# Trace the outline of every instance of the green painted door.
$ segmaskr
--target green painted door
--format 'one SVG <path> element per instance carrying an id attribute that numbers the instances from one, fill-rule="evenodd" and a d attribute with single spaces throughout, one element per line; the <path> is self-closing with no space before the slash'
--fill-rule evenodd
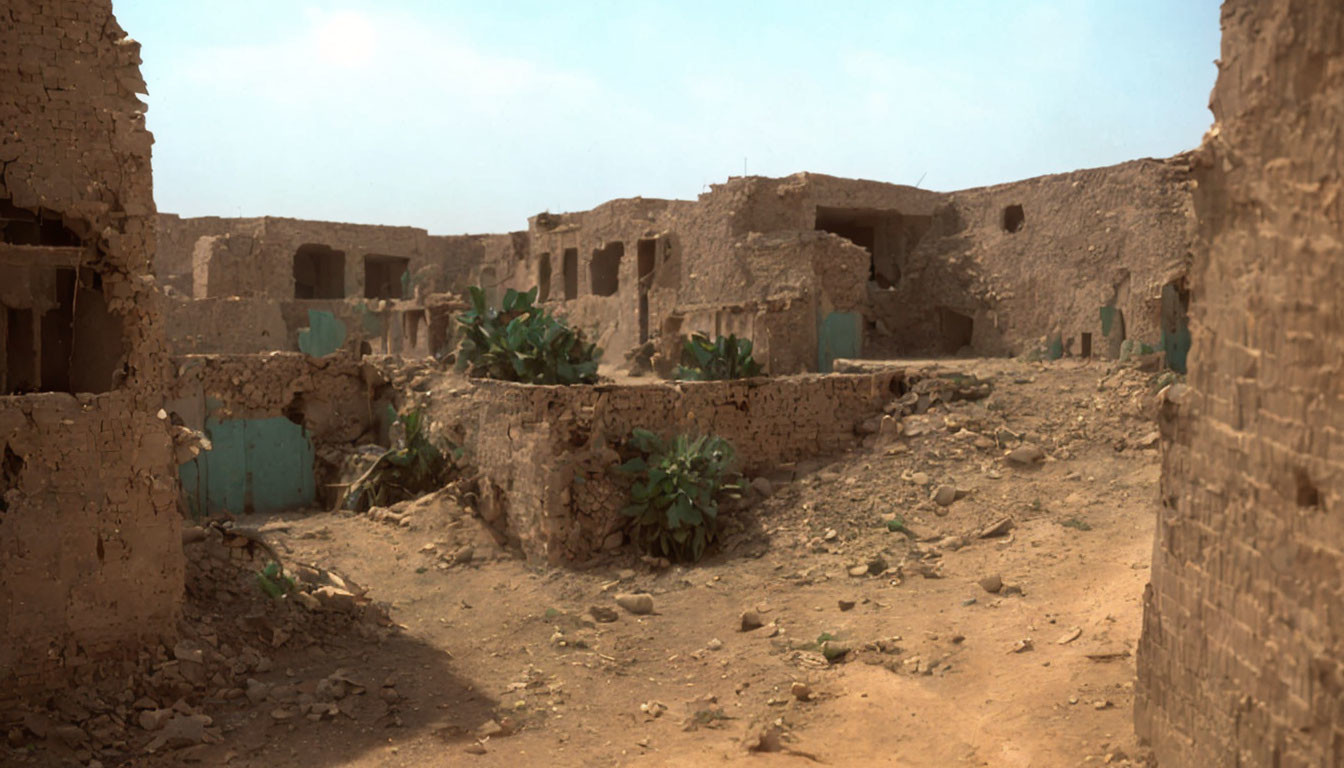
<path id="1" fill-rule="evenodd" d="M 302 427 L 283 417 L 265 419 L 207 420 L 205 430 L 213 448 L 178 468 L 184 492 L 193 515 L 211 515 L 223 513 L 268 512 L 311 506 L 315 498 L 314 451 L 311 441 Z"/>
<path id="2" fill-rule="evenodd" d="M 837 359 L 859 357 L 861 350 L 861 315 L 857 313 L 832 312 L 826 316 L 819 326 L 818 335 L 818 372 L 827 373 L 833 371 L 833 361 Z"/>

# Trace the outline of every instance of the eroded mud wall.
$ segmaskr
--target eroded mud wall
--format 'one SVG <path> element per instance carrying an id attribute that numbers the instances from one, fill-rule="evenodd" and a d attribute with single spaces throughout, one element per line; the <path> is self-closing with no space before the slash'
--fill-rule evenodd
<path id="1" fill-rule="evenodd" d="M 151 135 L 145 130 L 139 48 L 118 26 L 107 0 L 9 0 L 0 7 L 0 219 L 0 249 L 5 250 L 4 283 L 30 285 L 26 295 L 6 295 L 4 315 L 20 320 L 5 333 L 6 395 L 0 398 L 0 649 L 0 698 L 57 685 L 109 658 L 134 658 L 145 644 L 174 634 L 182 593 L 183 566 L 172 443 L 167 419 L 157 416 L 168 369 L 149 272 L 154 246 L 154 213 L 150 169 Z"/>
<path id="2" fill-rule="evenodd" d="M 1344 764 L 1344 384 L 1344 74 L 1344 6 L 1336 0 L 1228 0 L 1222 8 L 1222 59 L 1212 104 L 1217 122 L 1198 157 L 1196 205 L 1201 241 L 1192 276 L 1194 338 L 1188 388 L 1173 388 L 1162 407 L 1166 439 L 1161 512 L 1138 660 L 1137 727 L 1152 742 L 1161 765 L 1331 766 Z"/>

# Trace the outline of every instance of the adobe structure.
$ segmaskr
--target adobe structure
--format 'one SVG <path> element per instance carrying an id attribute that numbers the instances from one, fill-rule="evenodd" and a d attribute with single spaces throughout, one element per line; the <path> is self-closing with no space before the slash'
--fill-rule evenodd
<path id="1" fill-rule="evenodd" d="M 155 226 L 150 163 L 151 135 L 145 130 L 139 48 L 118 26 L 108 1 L 12 0 L 0 16 L 0 248 L 0 336 L 6 344 L 0 360 L 3 499 L 0 510 L 0 698 L 62 684 L 72 673 L 109 658 L 134 658 L 141 646 L 173 635 L 182 596 L 183 565 L 173 432 L 159 409 L 169 373 L 150 275 Z"/>
<path id="2" fill-rule="evenodd" d="M 1188 385 L 1169 388 L 1162 409 L 1166 439 L 1160 517 L 1138 661 L 1137 726 L 1154 745 L 1161 765 L 1334 766 L 1344 764 L 1344 412 L 1344 308 L 1340 302 L 1344 276 L 1344 9 L 1336 0 L 1293 2 L 1227 1 L 1222 8 L 1222 61 L 1211 104 L 1217 120 L 1197 158 L 1199 247 L 1192 276 L 1194 340 Z"/>
<path id="3" fill-rule="evenodd" d="M 616 199 L 585 212 L 532 216 L 527 230 L 500 235 L 430 236 L 422 229 L 280 220 L 160 217 L 161 241 L 155 268 L 172 293 L 167 310 L 170 341 L 178 353 L 240 353 L 300 349 L 300 335 L 333 318 L 341 347 L 426 356 L 452 347 L 446 307 L 472 283 L 497 297 L 504 289 L 530 290 L 597 338 L 611 364 L 652 339 L 670 342 L 691 331 L 749 337 L 770 374 L 829 370 L 835 358 L 958 354 L 1011 355 L 1046 347 L 1047 354 L 1116 359 L 1126 338 L 1163 350 L 1179 370 L 1189 341 L 1184 319 L 1192 236 L 1187 159 L 1167 160 L 1144 160 L 947 194 L 891 184 L 802 173 L 785 178 L 735 177 L 693 200 Z"/>

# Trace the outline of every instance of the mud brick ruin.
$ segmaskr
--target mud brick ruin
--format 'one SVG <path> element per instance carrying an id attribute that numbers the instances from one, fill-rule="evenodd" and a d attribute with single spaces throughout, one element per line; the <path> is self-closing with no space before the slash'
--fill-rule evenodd
<path id="1" fill-rule="evenodd" d="M 1157 532 L 1137 654 L 1134 724 L 1159 765 L 1322 766 L 1344 764 L 1344 303 L 1344 8 L 1335 0 L 1226 0 L 1212 131 L 1192 152 L 950 193 L 804 172 L 782 178 L 732 177 L 693 200 L 615 199 L 582 212 L 537 213 L 516 233 L 438 236 L 421 229 L 274 218 L 185 218 L 155 211 L 139 46 L 118 26 L 110 0 L 8 0 L 0 10 L 0 501 L 0 706 L 36 700 L 80 681 L 141 673 L 200 616 L 184 616 L 184 523 L 340 505 L 361 458 L 393 442 L 397 410 L 420 407 L 472 460 L 471 512 L 502 546 L 540 569 L 587 568 L 628 547 L 627 482 L 613 471 L 630 430 L 715 432 L 736 445 L 744 475 L 781 486 L 815 474 L 814 460 L 859 448 L 878 452 L 915 432 L 903 417 L 926 412 L 934 390 L 896 361 L 923 357 L 1093 360 L 1172 372 L 1158 405 L 1162 463 Z M 604 348 L 603 381 L 595 385 L 539 386 L 445 376 L 471 285 L 497 303 L 507 290 L 526 291 Z M 669 382 L 683 339 L 695 332 L 749 338 L 766 376 L 740 381 Z M 970 435 L 1001 455 L 1003 441 Z"/>

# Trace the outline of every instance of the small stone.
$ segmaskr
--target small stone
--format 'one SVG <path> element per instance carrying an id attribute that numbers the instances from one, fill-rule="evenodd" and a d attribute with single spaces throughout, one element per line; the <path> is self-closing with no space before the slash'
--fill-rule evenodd
<path id="1" fill-rule="evenodd" d="M 271 711 L 271 717 L 278 722 L 284 722 L 293 719 L 297 714 L 293 711 L 285 708 L 276 708 Z"/>
<path id="2" fill-rule="evenodd" d="M 761 627 L 764 623 L 760 616 L 756 611 L 749 610 L 742 613 L 740 619 L 740 631 L 745 632 L 749 632 Z"/>
<path id="3" fill-rule="evenodd" d="M 771 726 L 757 727 L 749 730 L 743 742 L 748 751 L 759 752 L 779 752 L 782 748 L 781 730 L 778 726 L 770 725 Z"/>
<path id="4" fill-rule="evenodd" d="M 854 608 L 856 604 L 855 600 L 838 599 L 838 606 L 841 611 L 848 611 Z"/>
<path id="5" fill-rule="evenodd" d="M 471 562 L 475 554 L 474 546 L 466 545 L 455 551 L 452 558 L 453 564 L 466 564 Z"/>
<path id="6" fill-rule="evenodd" d="M 993 593 L 998 593 L 1003 587 L 1002 577 L 998 574 L 991 574 L 980 579 L 978 583 L 986 592 Z"/>
<path id="7" fill-rule="evenodd" d="M 870 559 L 867 563 L 867 572 L 871 575 L 876 576 L 880 575 L 886 571 L 888 567 L 887 561 L 881 556 L 877 555 Z"/>
<path id="8" fill-rule="evenodd" d="M 763 498 L 771 496 L 773 492 L 773 485 L 770 480 L 764 477 L 756 477 L 751 482 L 751 487 L 757 494 Z"/>
<path id="9" fill-rule="evenodd" d="M 617 579 L 623 581 L 631 580 L 636 577 L 636 572 L 632 569 L 622 569 L 617 572 Z"/>
<path id="10" fill-rule="evenodd" d="M 485 739 L 505 733 L 503 728 L 496 720 L 490 719 L 477 728 L 475 732 L 476 736 L 480 739 Z"/>
<path id="11" fill-rule="evenodd" d="M 319 600 L 310 593 L 299 590 L 293 593 L 294 599 L 310 611 L 315 611 L 321 609 L 321 604 Z"/>
<path id="12" fill-rule="evenodd" d="M 654 605 L 652 596 L 645 593 L 622 593 L 615 596 L 615 602 L 630 613 L 637 615 L 645 615 L 653 613 Z"/>
<path id="13" fill-rule="evenodd" d="M 476 755 L 482 755 L 486 754 L 486 749 L 484 745 L 479 742 L 474 742 L 464 747 L 464 753 Z"/>
<path id="14" fill-rule="evenodd" d="M 868 565 L 856 565 L 848 568 L 848 574 L 852 577 L 862 577 L 868 573 Z"/>
<path id="15" fill-rule="evenodd" d="M 931 484 L 931 478 L 927 473 L 920 471 L 921 472 L 916 472 L 910 477 L 915 484 L 921 486 L 927 486 Z"/>
<path id="16" fill-rule="evenodd" d="M 791 693 L 798 701 L 809 701 L 812 696 L 812 690 L 808 684 L 801 682 L 793 682 L 790 688 Z"/>
<path id="17" fill-rule="evenodd" d="M 834 528 L 830 528 L 825 531 L 822 537 L 824 541 L 831 541 L 835 540 L 838 536 L 838 532 Z"/>
<path id="18" fill-rule="evenodd" d="M 59 725 L 51 729 L 50 737 L 71 749 L 78 749 L 86 745 L 89 740 L 88 734 L 80 727 L 73 725 Z"/>
<path id="19" fill-rule="evenodd" d="M 1024 638 L 1015 643 L 1011 651 L 1013 653 L 1021 653 L 1033 650 L 1034 648 L 1034 644 L 1030 638 Z"/>
<path id="20" fill-rule="evenodd" d="M 137 721 L 141 728 L 147 731 L 155 731 L 160 730 L 174 713 L 168 709 L 157 709 L 153 710 L 147 710 L 140 712 Z"/>
<path id="21" fill-rule="evenodd" d="M 335 586 L 325 585 L 314 590 L 313 595 L 325 609 L 346 612 L 351 611 L 355 606 L 355 596 L 349 591 Z"/>
<path id="22" fill-rule="evenodd" d="M 722 649 L 724 644 L 721 640 L 717 638 L 713 638 L 708 642 L 706 646 L 708 650 L 713 651 L 717 651 Z"/>
<path id="23" fill-rule="evenodd" d="M 607 606 L 591 606 L 588 611 L 595 621 L 602 623 L 610 623 L 618 620 L 619 616 L 617 611 Z"/>
<path id="24" fill-rule="evenodd" d="M 1006 455 L 1006 459 L 1011 463 L 1021 466 L 1027 466 L 1036 464 L 1044 460 L 1045 454 L 1043 450 L 1037 446 L 1032 444 L 1024 444 L 1015 448 Z"/>
<path id="25" fill-rule="evenodd" d="M 932 497 L 933 501 L 940 506 L 945 507 L 949 506 L 957 499 L 957 492 L 955 487 L 950 485 L 942 485 L 934 493 Z"/>
<path id="26" fill-rule="evenodd" d="M 978 538 L 992 538 L 1006 535 L 1015 525 L 1011 517 L 1004 517 L 999 519 L 982 529 L 978 534 Z"/>
<path id="27" fill-rule="evenodd" d="M 966 542 L 963 537 L 954 535 L 945 537 L 939 541 L 939 547 L 951 551 L 957 551 L 966 546 Z"/>
<path id="28" fill-rule="evenodd" d="M 1081 628 L 1074 628 L 1056 640 L 1056 643 L 1060 645 L 1064 645 L 1074 641 L 1081 636 L 1082 631 Z"/>

